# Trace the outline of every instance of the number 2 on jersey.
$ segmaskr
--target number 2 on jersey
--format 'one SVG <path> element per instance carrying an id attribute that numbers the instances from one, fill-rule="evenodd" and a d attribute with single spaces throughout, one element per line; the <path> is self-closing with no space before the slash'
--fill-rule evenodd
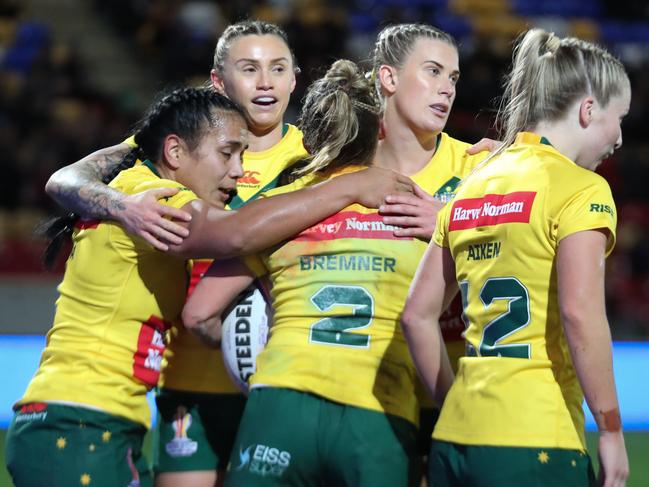
<path id="1" fill-rule="evenodd" d="M 344 315 L 327 317 L 322 319 L 311 325 L 310 341 L 317 343 L 362 348 L 368 348 L 370 340 L 369 335 L 353 333 L 349 333 L 349 329 L 361 329 L 369 326 L 372 320 L 374 309 L 373 297 L 364 288 L 357 286 L 325 285 L 310 298 L 312 302 L 319 311 L 325 312 L 335 306 L 352 307 L 352 313 Z"/>
<path id="2" fill-rule="evenodd" d="M 530 358 L 530 345 L 512 343 L 504 345 L 498 343 L 530 324 L 529 294 L 526 287 L 517 279 L 513 277 L 505 278 L 490 278 L 485 281 L 479 296 L 484 308 L 488 309 L 496 300 L 508 300 L 508 311 L 499 315 L 484 326 L 479 346 L 479 356 L 493 356 L 517 358 Z M 468 305 L 469 284 L 466 280 L 459 284 L 462 297 L 462 301 L 465 312 Z M 469 355 L 476 355 L 475 350 L 470 348 Z"/>

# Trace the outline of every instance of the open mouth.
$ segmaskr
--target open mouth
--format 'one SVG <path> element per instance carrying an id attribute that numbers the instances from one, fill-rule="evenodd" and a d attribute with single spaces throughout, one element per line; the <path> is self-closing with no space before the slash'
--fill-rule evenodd
<path id="1" fill-rule="evenodd" d="M 226 205 L 229 204 L 234 197 L 237 193 L 237 190 L 235 189 L 219 188 L 219 192 L 221 193 L 222 197 L 222 199 Z"/>
<path id="2" fill-rule="evenodd" d="M 275 97 L 269 96 L 261 96 L 259 97 L 253 98 L 252 103 L 258 106 L 264 107 L 268 107 L 273 105 L 277 103 L 277 99 Z"/>
<path id="3" fill-rule="evenodd" d="M 433 112 L 437 114 L 439 116 L 446 116 L 449 110 L 449 106 L 445 104 L 438 103 L 436 104 L 429 105 L 429 106 Z"/>

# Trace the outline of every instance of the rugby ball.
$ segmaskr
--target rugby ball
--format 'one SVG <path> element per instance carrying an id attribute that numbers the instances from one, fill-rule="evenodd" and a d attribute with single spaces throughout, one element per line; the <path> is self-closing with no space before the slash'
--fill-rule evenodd
<path id="1" fill-rule="evenodd" d="M 223 315 L 221 347 L 223 360 L 228 373 L 239 389 L 244 393 L 248 393 L 248 379 L 256 371 L 256 359 L 259 353 L 264 349 L 268 337 L 269 325 L 272 315 L 272 309 L 259 285 L 255 283 L 242 292 Z"/>

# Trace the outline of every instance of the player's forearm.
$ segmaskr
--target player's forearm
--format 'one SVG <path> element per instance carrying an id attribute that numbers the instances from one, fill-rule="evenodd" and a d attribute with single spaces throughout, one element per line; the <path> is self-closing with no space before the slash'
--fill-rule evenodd
<path id="1" fill-rule="evenodd" d="M 354 192 L 345 184 L 338 184 L 342 177 L 294 192 L 257 200 L 235 211 L 224 211 L 207 207 L 195 202 L 189 237 L 181 245 L 171 247 L 172 251 L 188 257 L 212 258 L 221 259 L 258 252 L 293 236 L 308 227 L 335 213 L 354 202 Z"/>
<path id="2" fill-rule="evenodd" d="M 605 317 L 591 317 L 586 313 L 569 316 L 564 314 L 563 319 L 564 327 L 575 370 L 589 408 L 594 417 L 600 431 L 620 431 L 621 425 L 619 407 L 613 371 L 611 336 L 608 323 Z"/>
<path id="3" fill-rule="evenodd" d="M 301 190 L 261 200 L 257 200 L 239 210 L 239 215 L 233 216 L 228 224 L 232 231 L 243 229 L 241 253 L 246 254 L 257 252 L 293 236 L 303 230 L 350 205 L 355 201 L 354 192 L 349 190 L 348 186 L 340 183 L 342 179 L 336 178 L 330 181 Z"/>
<path id="4" fill-rule="evenodd" d="M 446 349 L 439 328 L 439 324 L 436 320 L 419 318 L 404 311 L 401 320 L 402 328 L 412 357 L 418 373 L 431 396 L 439 406 L 441 406 L 452 384 L 454 377 Z"/>
<path id="5" fill-rule="evenodd" d="M 45 188 L 47 194 L 51 197 L 61 206 L 88 218 L 117 219 L 125 208 L 123 202 L 125 195 L 103 184 L 102 179 L 112 173 L 131 149 L 127 144 L 118 144 L 118 145 L 102 149 L 70 165 L 60 169 L 53 174 L 48 181 Z"/>
<path id="6" fill-rule="evenodd" d="M 609 232 L 601 230 L 576 232 L 560 241 L 557 256 L 557 274 L 559 305 L 563 327 L 571 354 L 574 367 L 588 405 L 601 431 L 620 431 L 619 409 L 613 372 L 611 334 L 606 316 L 604 283 L 605 279 L 605 249 Z"/>

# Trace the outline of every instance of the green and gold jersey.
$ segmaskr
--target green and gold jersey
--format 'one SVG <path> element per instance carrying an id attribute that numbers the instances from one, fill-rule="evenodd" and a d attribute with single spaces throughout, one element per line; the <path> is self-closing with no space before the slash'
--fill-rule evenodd
<path id="1" fill-rule="evenodd" d="M 184 391 L 215 393 L 236 393 L 240 392 L 229 377 L 222 360 L 221 351 L 207 348 L 181 325 L 172 327 L 170 332 L 171 338 L 165 354 L 164 365 L 160 380 L 161 387 Z M 279 143 L 269 149 L 259 152 L 244 152 L 243 159 L 244 176 L 237 181 L 237 196 L 230 202 L 230 207 L 235 209 L 254 199 L 262 192 L 275 187 L 282 171 L 307 155 L 302 143 L 302 133 L 294 126 L 286 124 L 283 137 Z M 193 262 L 191 290 L 211 263 L 211 260 L 199 260 Z"/>
<path id="2" fill-rule="evenodd" d="M 440 213 L 434 238 L 435 243 L 449 248 L 454 259 L 468 326 L 466 331 L 467 357 L 461 358 L 457 377 L 447 397 L 434 433 L 433 438 L 462 444 L 585 449 L 582 403 L 583 395 L 574 370 L 559 314 L 555 261 L 559 244 L 563 238 L 580 231 L 606 228 L 609 233 L 608 254 L 614 246 L 616 219 L 615 207 L 608 184 L 602 177 L 577 165 L 554 149 L 545 139 L 530 133 L 521 133 L 510 148 L 475 173 L 460 187 L 455 200 Z"/>
<path id="3" fill-rule="evenodd" d="M 156 251 L 143 240 L 129 236 L 119 224 L 112 221 L 80 221 L 74 232 L 73 246 L 59 291 L 53 327 L 48 334 L 47 343 L 38 369 L 19 404 L 31 402 L 54 402 L 87 406 L 149 426 L 151 416 L 145 393 L 157 384 L 165 345 L 164 334 L 171 324 L 179 319 L 183 307 L 188 279 L 185 259 Z M 120 173 L 109 186 L 128 194 L 161 187 L 180 187 L 176 195 L 161 201 L 165 204 L 179 208 L 197 198 L 195 194 L 176 182 L 159 178 L 153 166 L 147 162 Z"/>
<path id="4" fill-rule="evenodd" d="M 273 285 L 271 292 L 275 314 L 268 344 L 258 357 L 256 374 L 251 377 L 252 387 L 266 385 L 307 391 L 335 401 L 399 416 L 417 423 L 418 403 L 415 393 L 415 370 L 398 322 L 410 284 L 428 243 L 416 239 L 395 237 L 391 226 L 385 225 L 377 211 L 353 204 L 258 258 L 247 258 L 247 263 L 256 275 L 269 274 Z M 464 154 L 467 145 L 442 134 L 438 150 L 428 165 L 412 177 L 422 188 L 444 200 L 452 198 L 458 183 L 484 155 L 471 157 Z M 270 194 L 283 193 L 326 179 L 322 176 L 302 178 L 291 185 L 275 190 Z"/>

